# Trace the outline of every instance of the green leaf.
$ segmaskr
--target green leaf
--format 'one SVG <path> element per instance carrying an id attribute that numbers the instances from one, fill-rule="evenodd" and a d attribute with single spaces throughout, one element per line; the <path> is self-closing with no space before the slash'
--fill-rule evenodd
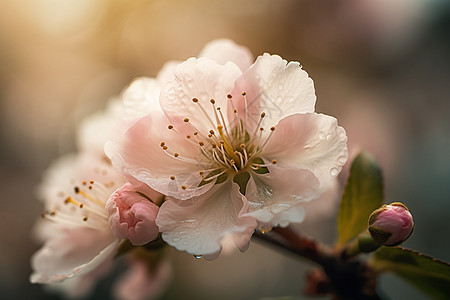
<path id="1" fill-rule="evenodd" d="M 354 160 L 351 167 L 350 174 L 342 199 L 339 210 L 337 222 L 338 236 L 336 246 L 341 247 L 354 238 L 361 232 L 367 229 L 368 225 L 368 219 L 371 213 L 382 205 L 383 197 L 383 188 L 381 171 L 373 156 L 365 152 L 361 152 Z"/>
<path id="2" fill-rule="evenodd" d="M 386 271 L 391 271 L 404 279 L 419 289 L 436 299 L 449 299 L 450 293 L 450 264 L 438 260 L 411 250 L 399 247 L 383 247 L 374 253 L 373 264 L 376 269 L 381 272 Z"/>

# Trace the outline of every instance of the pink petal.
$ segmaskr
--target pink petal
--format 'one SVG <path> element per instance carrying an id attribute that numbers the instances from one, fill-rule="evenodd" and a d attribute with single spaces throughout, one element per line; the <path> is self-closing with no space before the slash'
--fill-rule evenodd
<path id="1" fill-rule="evenodd" d="M 200 194 L 210 188 L 210 185 L 205 185 L 200 188 L 198 186 L 202 179 L 198 172 L 202 168 L 202 164 L 199 146 L 190 142 L 178 133 L 168 129 L 168 121 L 162 114 L 154 113 L 142 118 L 131 127 L 124 136 L 117 137 L 117 141 L 109 142 L 105 145 L 105 153 L 111 160 L 114 167 L 128 177 L 131 177 L 147 185 L 158 192 L 181 199 L 187 199 Z M 166 154 L 160 145 L 164 141 L 171 151 L 180 153 L 180 158 L 175 158 L 173 155 Z M 192 164 L 181 159 L 186 157 L 194 162 Z M 174 176 L 174 181 L 170 178 Z M 183 185 L 187 189 L 182 189 Z"/>
<path id="2" fill-rule="evenodd" d="M 120 279 L 115 288 L 115 292 L 119 299 L 128 300 L 138 300 L 153 299 L 162 293 L 167 286 L 172 275 L 172 268 L 170 262 L 166 261 L 166 260 L 158 262 L 155 269 L 150 271 L 149 267 L 146 262 L 135 259 L 131 261 L 131 265 L 128 271 Z"/>
<path id="3" fill-rule="evenodd" d="M 347 137 L 344 129 L 338 126 L 335 118 L 321 114 L 312 113 L 308 114 L 297 114 L 284 118 L 276 125 L 275 130 L 269 142 L 264 150 L 264 158 L 270 161 L 275 160 L 280 164 L 310 170 L 319 179 L 321 189 L 326 189 L 332 179 L 337 176 L 346 162 L 348 157 L 347 144 L 346 146 Z"/>
<path id="4" fill-rule="evenodd" d="M 236 65 L 230 62 L 221 65 L 214 61 L 206 58 L 191 58 L 175 67 L 174 80 L 165 85 L 161 93 L 161 105 L 172 125 L 184 134 L 192 135 L 195 130 L 206 135 L 210 129 L 216 130 L 215 115 L 216 111 L 210 102 L 210 99 L 215 99 L 216 107 L 227 108 L 227 96 L 231 91 L 237 77 L 242 73 Z M 196 129 L 182 120 L 189 118 L 189 123 L 193 125 Z M 199 99 L 197 103 L 193 103 L 193 98 Z M 209 122 L 208 117 L 215 123 Z M 205 113 L 201 110 L 200 106 L 204 109 Z"/>
<path id="5" fill-rule="evenodd" d="M 238 45 L 232 41 L 227 39 L 218 39 L 220 40 L 215 40 L 207 44 L 200 53 L 199 57 L 205 57 L 213 60 L 220 64 L 224 64 L 230 61 L 234 63 L 243 71 L 250 67 L 253 61 L 253 56 L 248 48 Z"/>
<path id="6" fill-rule="evenodd" d="M 187 201 L 178 201 L 174 199 L 170 199 L 161 206 L 156 222 L 163 234 L 162 236 L 165 241 L 179 250 L 186 251 L 191 254 L 198 255 L 205 255 L 211 258 L 215 258 L 221 250 L 221 242 L 227 234 L 236 235 L 236 242 L 244 251 L 246 244 L 250 239 L 256 224 L 253 218 L 244 216 L 248 208 L 246 201 L 240 193 L 237 185 L 230 181 L 224 183 L 216 185 L 208 192 L 200 196 Z"/>
<path id="7" fill-rule="evenodd" d="M 269 128 L 285 117 L 297 113 L 305 113 L 314 112 L 315 101 L 316 101 L 315 91 L 312 79 L 308 76 L 307 72 L 303 70 L 298 62 L 289 62 L 276 55 L 266 54 L 258 57 L 255 63 L 237 80 L 232 93 L 234 106 L 238 111 L 240 118 L 244 120 L 247 125 L 250 129 L 254 129 L 262 112 L 266 114 L 263 125 L 264 127 Z M 228 109 L 228 116 L 230 120 L 234 118 L 232 109 Z M 245 90 L 247 101 L 244 101 L 242 94 Z"/>
<path id="8" fill-rule="evenodd" d="M 256 218 L 262 227 L 285 226 L 291 222 L 300 223 L 304 217 L 303 209 L 299 207 L 302 203 L 319 197 L 320 193 L 318 192 L 319 182 L 312 172 L 306 169 L 290 169 L 278 164 L 268 167 L 270 173 L 262 174 L 254 174 L 250 179 L 247 185 L 246 195 L 249 205 L 249 211 L 246 215 Z"/>
<path id="9" fill-rule="evenodd" d="M 34 254 L 31 261 L 34 272 L 29 279 L 33 283 L 51 283 L 61 281 L 74 276 L 84 274 L 91 271 L 110 258 L 116 253 L 119 242 L 111 233 L 89 228 L 78 227 L 73 229 L 67 229 L 62 233 L 47 241 L 40 250 Z"/>

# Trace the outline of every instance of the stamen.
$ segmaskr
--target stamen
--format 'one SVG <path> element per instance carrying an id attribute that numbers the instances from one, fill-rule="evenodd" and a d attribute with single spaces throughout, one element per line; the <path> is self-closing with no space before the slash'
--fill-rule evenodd
<path id="1" fill-rule="evenodd" d="M 207 118 L 213 127 L 215 125 L 212 121 L 210 117 L 205 110 L 201 105 L 198 100 L 197 98 L 193 98 L 192 100 L 193 102 L 198 104 L 198 106 L 202 112 Z"/>

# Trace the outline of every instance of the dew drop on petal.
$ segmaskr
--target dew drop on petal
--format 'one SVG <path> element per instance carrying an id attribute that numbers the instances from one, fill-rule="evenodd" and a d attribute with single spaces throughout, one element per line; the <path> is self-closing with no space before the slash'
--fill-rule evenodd
<path id="1" fill-rule="evenodd" d="M 347 157 L 345 156 L 339 156 L 341 157 L 337 157 L 339 158 L 337 159 L 340 164 L 345 164 L 347 160 Z"/>
<path id="2" fill-rule="evenodd" d="M 331 168 L 330 173 L 331 176 L 333 177 L 337 176 L 339 172 L 337 168 Z"/>
<path id="3" fill-rule="evenodd" d="M 278 203 L 280 204 L 272 205 L 270 208 L 271 212 L 276 214 L 286 210 L 291 206 L 288 204 L 282 203 Z"/>

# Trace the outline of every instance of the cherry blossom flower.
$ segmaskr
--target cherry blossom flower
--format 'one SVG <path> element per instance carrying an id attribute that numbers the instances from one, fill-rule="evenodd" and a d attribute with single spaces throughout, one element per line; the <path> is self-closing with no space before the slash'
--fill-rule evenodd
<path id="1" fill-rule="evenodd" d="M 48 170 L 40 189 L 40 195 L 44 202 L 45 211 L 42 215 L 47 222 L 40 225 L 41 236 L 45 241 L 44 245 L 32 256 L 32 267 L 34 271 L 30 278 L 32 283 L 53 283 L 62 281 L 75 276 L 89 276 L 93 274 L 102 275 L 99 269 L 107 270 L 110 263 L 118 248 L 120 241 L 113 233 L 109 227 L 105 209 L 105 202 L 118 184 L 123 182 L 123 177 L 115 172 L 107 162 L 95 156 L 86 153 L 84 154 L 63 156 Z"/>
<path id="2" fill-rule="evenodd" d="M 301 222 L 303 218 L 302 202 L 317 198 L 324 192 L 347 160 L 346 135 L 344 129 L 338 126 L 335 118 L 314 112 L 316 98 L 312 80 L 297 62 L 288 62 L 276 55 L 265 54 L 257 58 L 254 64 L 246 65 L 242 51 L 225 51 L 223 39 L 216 46 L 213 42 L 205 52 L 213 55 L 209 57 L 191 58 L 171 68 L 172 72 L 166 71 L 159 97 L 148 97 L 144 100 L 154 108 L 153 112 L 135 121 L 125 134 L 106 144 L 105 151 L 118 171 L 145 184 L 168 197 L 161 207 L 156 222 L 165 241 L 180 250 L 184 250 L 192 254 L 213 258 L 220 254 L 222 240 L 231 238 L 242 252 L 247 249 L 252 232 L 259 226 L 266 229 L 279 225 L 285 226 L 292 222 Z"/>

